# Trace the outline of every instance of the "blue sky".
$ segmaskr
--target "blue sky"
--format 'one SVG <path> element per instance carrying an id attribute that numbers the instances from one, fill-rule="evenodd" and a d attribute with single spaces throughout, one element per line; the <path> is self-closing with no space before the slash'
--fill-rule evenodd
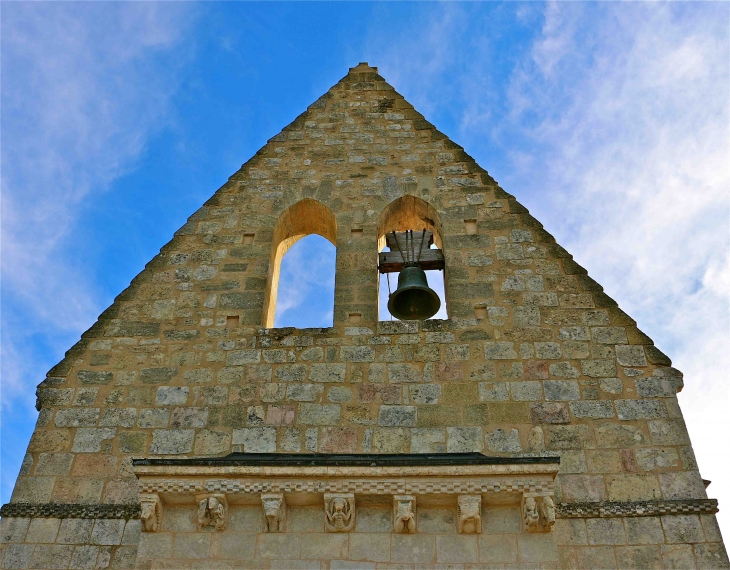
<path id="1" fill-rule="evenodd" d="M 730 397 L 729 235 L 730 3 L 698 3 L 68 3 L 2 2 L 1 9 L 2 243 L 2 443 L 1 496 L 7 501 L 35 421 L 34 390 L 49 369 L 182 224 L 246 159 L 359 62 L 367 61 L 435 125 L 461 145 L 539 219 L 686 375 L 680 398 L 704 478 L 713 479 L 709 494 L 730 506 L 730 483 L 723 420 Z M 282 279 L 280 323 L 329 317 L 319 283 L 327 281 L 334 250 L 312 237 L 293 246 L 284 264 L 310 263 L 306 286 L 294 287 L 296 273 Z M 727 507 L 720 516 L 727 532 L 729 520 Z"/>

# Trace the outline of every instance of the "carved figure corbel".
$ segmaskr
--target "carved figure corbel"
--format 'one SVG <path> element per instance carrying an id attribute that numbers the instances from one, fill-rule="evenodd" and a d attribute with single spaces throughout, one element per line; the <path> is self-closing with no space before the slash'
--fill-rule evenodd
<path id="1" fill-rule="evenodd" d="M 541 526 L 547 530 L 549 530 L 555 524 L 555 507 L 553 499 L 548 494 L 541 499 L 538 508 Z"/>
<path id="2" fill-rule="evenodd" d="M 286 506 L 283 493 L 269 493 L 260 495 L 264 511 L 264 532 L 274 533 L 284 531 L 286 510 Z"/>
<path id="3" fill-rule="evenodd" d="M 536 501 L 534 497 L 530 496 L 531 497 L 525 497 L 523 501 L 523 520 L 525 529 L 529 532 L 534 532 L 538 530 L 539 524 L 539 514 L 538 514 Z"/>
<path id="4" fill-rule="evenodd" d="M 409 495 L 397 495 L 393 497 L 393 527 L 395 533 L 411 534 L 416 532 L 416 518 L 415 513 L 416 497 Z"/>
<path id="5" fill-rule="evenodd" d="M 325 511 L 325 529 L 329 532 L 349 532 L 354 528 L 355 522 L 355 501 L 354 494 L 350 493 L 324 493 Z"/>
<path id="6" fill-rule="evenodd" d="M 529 532 L 550 532 L 555 522 L 555 505 L 551 496 L 546 494 L 525 494 L 523 497 L 523 515 L 524 529 Z"/>
<path id="7" fill-rule="evenodd" d="M 198 495 L 196 499 L 198 506 L 198 528 L 214 527 L 217 530 L 224 530 L 226 525 L 227 511 L 227 502 L 224 494 L 212 494 L 208 495 Z"/>
<path id="8" fill-rule="evenodd" d="M 481 495 L 458 495 L 458 525 L 459 533 L 468 534 L 482 533 L 481 510 Z"/>
<path id="9" fill-rule="evenodd" d="M 161 529 L 162 513 L 162 503 L 158 494 L 142 494 L 140 496 L 142 528 L 145 532 L 155 532 Z"/>

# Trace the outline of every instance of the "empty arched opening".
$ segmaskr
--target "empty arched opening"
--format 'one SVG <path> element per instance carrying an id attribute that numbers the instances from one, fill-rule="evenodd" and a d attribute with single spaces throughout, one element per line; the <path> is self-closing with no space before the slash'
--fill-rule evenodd
<path id="1" fill-rule="evenodd" d="M 264 327 L 275 327 L 279 292 L 283 258 L 292 247 L 304 237 L 314 234 L 326 239 L 331 245 L 336 247 L 337 225 L 335 215 L 323 203 L 310 199 L 304 199 L 288 208 L 278 219 L 274 229 L 264 310 Z M 331 326 L 334 301 L 334 275 L 335 269 L 334 252 L 327 249 L 322 240 L 304 240 L 299 248 L 292 252 L 291 264 L 287 262 L 287 276 L 291 272 L 295 278 L 298 273 L 297 266 L 304 276 L 311 280 L 320 278 L 322 287 L 319 291 L 319 299 L 323 301 L 329 296 L 329 301 L 327 314 Z M 311 271 L 307 274 L 308 264 L 317 264 L 321 271 Z M 288 308 L 297 301 L 290 296 L 285 299 Z M 327 276 L 327 265 L 331 268 L 331 280 Z M 312 323 L 304 326 L 324 326 Z M 328 280 L 333 284 L 327 289 Z M 305 288 L 303 283 L 301 294 Z"/>
<path id="2" fill-rule="evenodd" d="M 420 232 L 424 229 L 433 232 L 433 248 L 443 249 L 443 232 L 440 217 L 432 206 L 418 197 L 407 195 L 393 201 L 381 213 L 378 226 L 378 251 L 387 250 L 386 234 L 393 231 L 398 232 L 413 230 L 417 244 Z M 379 287 L 379 301 L 378 314 L 380 320 L 390 320 L 395 318 L 389 312 L 387 306 L 390 291 L 397 289 L 398 273 L 380 274 Z M 431 318 L 438 319 L 447 319 L 447 311 L 444 278 L 444 272 L 439 270 L 426 271 L 429 286 L 437 293 L 441 302 L 441 309 Z"/>

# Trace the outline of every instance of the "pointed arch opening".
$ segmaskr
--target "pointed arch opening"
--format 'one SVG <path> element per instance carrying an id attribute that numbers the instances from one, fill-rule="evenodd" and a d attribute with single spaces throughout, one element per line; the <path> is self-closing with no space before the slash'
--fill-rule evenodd
<path id="1" fill-rule="evenodd" d="M 401 232 L 408 230 L 414 230 L 415 234 L 425 229 L 433 232 L 433 243 L 431 247 L 443 250 L 443 231 L 440 216 L 430 204 L 416 196 L 406 195 L 395 200 L 386 206 L 380 216 L 378 226 L 378 253 L 387 248 L 386 235 L 392 231 Z M 396 319 L 389 312 L 387 306 L 390 291 L 397 289 L 398 273 L 379 274 L 378 309 L 378 320 L 387 320 Z M 438 295 L 442 306 L 432 319 L 446 319 L 448 314 L 445 288 L 444 271 L 434 270 L 426 272 L 429 285 Z"/>
<path id="2" fill-rule="evenodd" d="M 263 325 L 268 328 L 275 327 L 283 258 L 292 247 L 303 238 L 314 234 L 323 238 L 336 248 L 337 232 L 337 224 L 335 216 L 327 206 L 318 201 L 308 198 L 295 203 L 280 215 L 274 228 L 263 315 Z M 293 261 L 305 266 L 308 261 L 316 258 L 323 264 L 327 264 L 327 246 L 317 239 L 302 241 L 302 246 L 306 245 L 311 247 L 298 253 Z M 330 312 L 333 312 L 334 302 L 334 255 L 328 255 L 331 259 L 331 274 L 332 278 Z M 328 277 L 320 275 L 321 279 L 328 281 Z M 321 299 L 325 296 L 320 290 Z M 315 326 L 321 326 L 320 322 Z"/>

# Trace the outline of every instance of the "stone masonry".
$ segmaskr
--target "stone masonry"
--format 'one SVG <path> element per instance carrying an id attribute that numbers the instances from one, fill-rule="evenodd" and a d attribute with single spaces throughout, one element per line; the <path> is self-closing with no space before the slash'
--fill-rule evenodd
<path id="1" fill-rule="evenodd" d="M 185 224 L 38 386 L 38 421 L 9 505 L 2 508 L 0 568 L 258 568 L 377 569 L 434 568 L 730 568 L 715 517 L 717 503 L 707 498 L 676 395 L 684 383 L 679 370 L 513 196 L 507 193 L 468 154 L 429 123 L 367 64 L 360 64 L 244 164 Z M 326 473 L 289 483 L 267 474 L 169 471 L 148 482 L 132 459 L 224 456 L 232 452 L 255 453 L 405 454 L 478 452 L 503 458 L 560 457 L 558 476 L 514 468 L 475 479 L 404 469 L 389 483 L 381 470 L 334 479 Z M 378 321 L 378 255 L 386 232 L 429 229 L 445 257 L 446 320 Z M 312 232 L 326 237 L 337 247 L 333 327 L 321 329 L 272 328 L 281 258 L 293 243 Z"/>

